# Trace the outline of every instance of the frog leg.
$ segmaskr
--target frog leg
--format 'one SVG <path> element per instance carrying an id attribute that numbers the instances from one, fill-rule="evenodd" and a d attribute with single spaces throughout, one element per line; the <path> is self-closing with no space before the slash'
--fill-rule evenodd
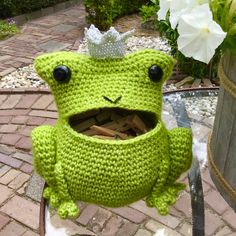
<path id="1" fill-rule="evenodd" d="M 53 127 L 45 125 L 46 126 L 40 126 L 34 129 L 33 130 L 31 134 L 33 147 L 33 160 L 35 169 L 39 175 L 41 175 L 49 186 L 54 186 L 56 185 L 56 181 L 54 175 L 54 171 L 56 160 L 56 156 L 55 135 L 55 131 Z M 54 206 L 58 205 L 59 200 L 55 190 L 51 187 L 47 187 L 44 191 L 44 197 L 48 199 L 52 199 L 52 205 Z"/>
<path id="2" fill-rule="evenodd" d="M 54 127 L 45 125 L 34 128 L 31 135 L 33 146 L 33 156 L 34 166 L 36 170 L 45 180 L 48 185 L 45 189 L 43 194 L 44 198 L 48 199 L 50 203 L 53 207 L 58 207 L 60 202 L 60 198 L 58 193 L 55 188 L 56 184 L 55 174 L 54 173 L 56 162 L 56 150 L 55 131 Z"/>
<path id="3" fill-rule="evenodd" d="M 180 191 L 186 188 L 185 184 L 176 182 L 176 179 L 185 171 L 190 167 L 192 160 L 192 137 L 191 130 L 184 128 L 176 128 L 171 130 L 168 134 L 169 138 L 169 158 L 170 156 L 169 163 L 170 163 L 169 172 L 168 176 L 164 185 L 158 188 L 158 182 L 154 187 L 151 193 L 146 200 L 148 206 L 152 207 L 156 207 L 161 215 L 166 215 L 169 211 L 169 206 L 174 204 L 176 201 Z"/>
<path id="4" fill-rule="evenodd" d="M 55 167 L 55 175 L 57 182 L 57 189 L 60 195 L 61 199 L 62 199 L 58 208 L 58 215 L 62 218 L 64 219 L 70 217 L 70 218 L 74 218 L 78 216 L 79 212 L 79 209 L 72 199 L 72 198 L 69 193 L 67 184 L 65 179 L 61 162 L 58 162 Z"/>

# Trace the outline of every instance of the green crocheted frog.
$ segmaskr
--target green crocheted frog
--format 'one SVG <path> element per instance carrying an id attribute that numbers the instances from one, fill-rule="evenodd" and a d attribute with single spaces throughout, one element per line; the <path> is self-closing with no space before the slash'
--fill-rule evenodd
<path id="1" fill-rule="evenodd" d="M 184 189 L 184 184 L 176 182 L 177 178 L 190 167 L 192 159 L 192 137 L 190 129 L 176 128 L 168 131 L 161 119 L 162 99 L 162 84 L 171 75 L 174 61 L 170 56 L 156 50 L 146 49 L 125 56 L 121 58 L 99 59 L 77 53 L 67 52 L 58 52 L 39 56 L 35 62 L 35 67 L 39 75 L 49 84 L 57 106 L 59 115 L 57 122 L 54 127 L 45 125 L 35 128 L 32 133 L 34 162 L 37 172 L 45 179 L 48 186 L 44 192 L 44 196 L 52 206 L 58 208 L 58 213 L 62 218 L 75 217 L 79 214 L 78 206 L 74 203 L 78 200 L 110 207 L 120 207 L 144 198 L 148 206 L 157 208 L 160 214 L 167 214 L 169 205 L 174 204 L 180 190 Z M 140 111 L 154 123 L 153 128 L 146 133 L 127 140 L 104 140 L 87 136 L 74 130 L 70 124 L 70 119 L 75 116 L 91 110 L 102 108 Z"/>

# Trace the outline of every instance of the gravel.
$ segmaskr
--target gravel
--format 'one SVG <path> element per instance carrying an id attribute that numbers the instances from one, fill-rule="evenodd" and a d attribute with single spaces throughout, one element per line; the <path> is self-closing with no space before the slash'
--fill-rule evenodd
<path id="1" fill-rule="evenodd" d="M 183 101 L 184 101 L 186 110 L 190 113 L 194 115 L 196 115 L 200 117 L 210 118 L 214 117 L 214 116 L 216 112 L 216 108 L 218 97 L 214 95 L 215 96 L 199 97 L 194 97 L 184 98 Z"/>
<path id="2" fill-rule="evenodd" d="M 24 67 L 20 68 L 4 77 L 0 80 L 0 88 L 27 88 L 31 87 L 36 88 L 47 88 L 48 86 L 37 74 L 34 69 L 33 65 L 31 63 L 31 65 Z M 150 48 L 160 50 L 169 53 L 170 49 L 168 45 L 166 40 L 156 37 L 138 37 L 132 36 L 134 37 L 129 38 L 127 45 L 127 53 L 129 53 L 145 48 Z M 86 40 L 83 40 L 80 45 L 78 51 L 78 52 L 87 54 L 88 52 Z"/>

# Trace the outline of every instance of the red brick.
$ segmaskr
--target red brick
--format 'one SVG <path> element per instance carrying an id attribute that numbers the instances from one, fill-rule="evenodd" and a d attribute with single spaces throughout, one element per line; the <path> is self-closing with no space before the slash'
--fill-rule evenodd
<path id="1" fill-rule="evenodd" d="M 57 111 L 57 107 L 54 101 L 47 107 L 47 110 L 56 111 Z"/>
<path id="2" fill-rule="evenodd" d="M 30 112 L 29 115 L 32 116 L 42 117 L 49 118 L 57 118 L 58 116 L 57 112 L 47 111 L 34 110 Z"/>
<path id="3" fill-rule="evenodd" d="M 11 109 L 13 110 L 0 110 L 0 117 L 3 116 L 14 116 L 23 115 L 27 115 L 29 112 L 29 110 L 25 109 L 17 109 L 19 110 L 15 109 Z"/>
<path id="4" fill-rule="evenodd" d="M 11 95 L 9 96 L 8 96 L 7 100 L 1 105 L 0 109 L 10 109 L 14 108 L 21 98 L 22 95 Z"/>
<path id="5" fill-rule="evenodd" d="M 40 125 L 44 123 L 46 119 L 41 117 L 30 117 L 27 123 L 27 125 L 31 125 L 36 126 Z"/>
<path id="6" fill-rule="evenodd" d="M 13 156 L 13 157 L 21 160 L 25 162 L 29 162 L 27 163 L 32 164 L 32 155 L 30 155 L 26 153 L 16 152 Z"/>
<path id="7" fill-rule="evenodd" d="M 12 124 L 26 124 L 27 120 L 28 120 L 28 116 L 15 116 L 17 117 L 13 117 L 11 121 Z"/>
<path id="8" fill-rule="evenodd" d="M 175 208 L 182 212 L 189 218 L 190 218 L 192 214 L 191 201 L 190 194 L 185 192 L 177 201 L 175 205 Z"/>
<path id="9" fill-rule="evenodd" d="M 32 173 L 33 169 L 33 166 L 27 163 L 26 163 L 22 165 L 20 169 L 21 170 L 26 173 L 30 173 L 28 174 Z"/>
<path id="10" fill-rule="evenodd" d="M 227 222 L 229 226 L 230 225 L 236 232 L 236 214 L 232 209 L 228 209 L 223 215 L 223 220 Z"/>
<path id="11" fill-rule="evenodd" d="M 13 218 L 22 223 L 35 230 L 37 230 L 39 226 L 39 206 L 30 201 L 18 196 L 15 196 L 7 202 L 0 210 L 8 215 Z"/>
<path id="12" fill-rule="evenodd" d="M 0 184 L 0 194 L 1 192 L 0 197 L 0 204 L 1 204 L 7 200 L 9 198 L 10 198 L 13 193 L 13 191 L 9 188 L 5 186 Z"/>
<path id="13" fill-rule="evenodd" d="M 12 169 L 9 171 L 4 175 L 0 178 L 0 183 L 5 184 L 3 185 L 7 185 L 19 175 L 21 174 L 21 172 L 17 170 L 13 169 Z"/>
<path id="14" fill-rule="evenodd" d="M 31 176 L 24 173 L 20 173 L 13 181 L 12 180 L 8 186 L 9 186 L 9 187 L 14 189 L 18 189 L 25 183 L 29 180 L 30 177 Z"/>
<path id="15" fill-rule="evenodd" d="M 11 169 L 8 165 L 3 165 L 0 169 L 0 177 L 4 175 L 6 173 Z"/>
<path id="16" fill-rule="evenodd" d="M 147 207 L 146 203 L 142 200 L 137 202 L 136 202 L 130 205 L 130 207 L 131 207 L 156 220 L 170 227 L 171 228 L 175 229 L 180 223 L 180 219 L 177 218 L 170 215 L 164 216 L 159 215 L 156 209 L 155 208 L 151 208 Z"/>
<path id="17" fill-rule="evenodd" d="M 1 116 L 0 119 L 0 124 L 8 124 L 10 121 L 12 117 L 10 116 Z"/>
<path id="18" fill-rule="evenodd" d="M 28 231 L 26 232 L 21 236 L 40 236 L 34 232 L 30 230 L 26 230 Z"/>
<path id="19" fill-rule="evenodd" d="M 0 60 L 1 62 L 6 60 L 9 61 L 7 60 L 12 59 L 12 56 L 6 55 L 2 55 L 4 56 L 0 56 Z"/>
<path id="20" fill-rule="evenodd" d="M 0 153 L 6 154 L 9 155 L 13 153 L 14 151 L 14 149 L 9 147 L 9 146 L 1 144 L 0 145 Z"/>
<path id="21" fill-rule="evenodd" d="M 101 234 L 104 236 L 107 236 L 116 235 L 116 234 L 118 231 L 120 227 L 123 223 L 123 221 L 121 217 L 117 216 L 115 216 L 113 215 L 106 224 L 104 228 L 103 229 Z"/>
<path id="22" fill-rule="evenodd" d="M 22 165 L 22 161 L 20 161 L 16 159 L 6 155 L 0 153 L 0 162 L 10 166 L 14 168 L 18 168 Z"/>
<path id="23" fill-rule="evenodd" d="M 187 236 L 191 236 L 192 234 L 192 227 L 194 227 L 190 224 L 185 222 L 181 227 L 179 231 L 181 233 L 183 234 L 181 235 Z"/>
<path id="24" fill-rule="evenodd" d="M 10 218 L 1 214 L 0 215 L 0 231 L 10 220 Z"/>
<path id="25" fill-rule="evenodd" d="M 78 235 L 92 235 L 90 236 L 94 235 L 95 236 L 93 232 L 90 231 L 83 226 L 80 226 L 76 224 L 70 220 L 64 220 L 60 219 L 58 215 L 56 214 L 50 218 L 51 224 L 56 228 L 66 228 L 67 234 L 72 236 L 72 235 L 76 236 L 76 235 L 80 236 Z M 54 233 L 53 235 L 49 235 L 51 236 L 55 235 L 56 236 Z"/>
<path id="26" fill-rule="evenodd" d="M 209 171 L 207 168 L 202 174 L 201 172 L 201 175 L 202 179 L 213 187 L 215 188 L 215 185 L 212 180 L 210 176 Z"/>
<path id="27" fill-rule="evenodd" d="M 92 219 L 89 224 L 89 228 L 91 228 L 94 233 L 98 233 L 101 232 L 105 224 L 109 219 L 112 215 L 111 212 L 108 211 L 104 209 L 100 208 L 98 210 Z"/>
<path id="28" fill-rule="evenodd" d="M 8 74 L 16 70 L 15 68 L 11 67 L 6 69 L 5 70 L 0 72 L 0 77 L 6 76 Z"/>
<path id="29" fill-rule="evenodd" d="M 45 124 L 54 126 L 56 123 L 56 119 L 53 119 L 47 118 L 44 123 Z"/>
<path id="30" fill-rule="evenodd" d="M 224 225 L 223 221 L 222 221 L 218 215 L 214 214 L 211 212 L 207 210 L 205 210 L 205 232 L 206 236 L 209 236 L 214 235 L 214 234 L 217 230 L 218 229 Z"/>
<path id="31" fill-rule="evenodd" d="M 5 124 L 7 125 L 2 125 L 0 128 L 0 133 L 15 133 L 17 131 L 18 127 L 17 125 L 9 124 Z"/>
<path id="32" fill-rule="evenodd" d="M 13 67 L 17 69 L 17 68 L 22 67 L 23 63 L 22 62 L 18 62 L 14 60 L 10 61 L 6 61 L 5 60 L 4 65 L 14 66 Z"/>
<path id="33" fill-rule="evenodd" d="M 26 126 L 22 127 L 19 131 L 19 133 L 23 135 L 28 137 L 32 135 L 31 134 L 32 130 L 37 126 Z"/>
<path id="34" fill-rule="evenodd" d="M 107 208 L 114 213 L 119 215 L 124 218 L 125 218 L 134 223 L 140 224 L 148 217 L 145 214 L 141 213 L 141 212 L 129 207 L 123 207 L 119 208 Z"/>
<path id="35" fill-rule="evenodd" d="M 91 219 L 92 219 L 94 215 L 97 211 L 98 210 L 98 206 L 94 205 L 88 205 L 82 212 L 78 218 L 75 220 L 79 223 L 83 225 L 87 225 Z"/>
<path id="36" fill-rule="evenodd" d="M 0 106 L 1 108 L 1 104 L 6 100 L 7 96 L 8 95 L 0 95 Z"/>
<path id="37" fill-rule="evenodd" d="M 227 226 L 225 226 L 218 231 L 217 232 L 215 235 L 218 236 L 233 236 L 231 229 Z"/>
<path id="38" fill-rule="evenodd" d="M 222 215 L 229 207 L 225 200 L 223 198 L 220 194 L 220 193 L 215 190 L 213 190 L 209 192 L 208 193 L 204 198 L 205 202 L 213 208 L 218 214 Z M 235 221 L 236 223 L 236 218 Z"/>
<path id="39" fill-rule="evenodd" d="M 42 95 L 32 106 L 33 109 L 45 109 L 52 103 L 53 99 L 52 95 Z"/>
<path id="40" fill-rule="evenodd" d="M 119 230 L 116 235 L 117 236 L 133 236 L 138 229 L 139 225 L 129 222 L 126 222 Z"/>
<path id="41" fill-rule="evenodd" d="M 32 146 L 32 143 L 31 138 L 27 137 L 23 137 L 16 143 L 15 147 L 20 149 L 27 150 L 31 150 Z"/>
<path id="42" fill-rule="evenodd" d="M 15 60 L 21 62 L 25 64 L 32 64 L 33 60 L 31 59 L 20 57 L 16 57 Z"/>
<path id="43" fill-rule="evenodd" d="M 36 95 L 32 94 L 34 95 L 27 95 L 23 96 L 19 102 L 16 106 L 16 108 L 31 108 L 31 107 L 34 103 L 39 97 L 41 95 Z"/>
<path id="44" fill-rule="evenodd" d="M 18 223 L 14 221 L 10 222 L 8 225 L 7 224 L 1 232 L 0 230 L 0 236 L 19 236 L 23 234 L 27 229 Z"/>
<path id="45" fill-rule="evenodd" d="M 0 140 L 0 143 L 8 145 L 10 145 L 14 146 L 22 136 L 23 135 L 15 134 L 4 134 Z"/>

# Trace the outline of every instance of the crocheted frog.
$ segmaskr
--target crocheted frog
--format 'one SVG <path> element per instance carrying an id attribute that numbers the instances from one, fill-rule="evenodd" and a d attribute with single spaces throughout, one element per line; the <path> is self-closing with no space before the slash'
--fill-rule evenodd
<path id="1" fill-rule="evenodd" d="M 110 207 L 120 207 L 144 198 L 148 206 L 157 208 L 160 214 L 167 214 L 169 205 L 174 204 L 180 190 L 184 189 L 184 184 L 176 182 L 177 178 L 190 167 L 192 159 L 192 137 L 190 129 L 180 128 L 175 128 L 170 131 L 167 130 L 161 118 L 162 102 L 162 84 L 171 75 L 174 61 L 170 56 L 156 50 L 147 49 L 129 54 L 121 58 L 97 59 L 83 54 L 68 52 L 59 52 L 46 54 L 38 57 L 35 62 L 35 67 L 39 75 L 49 84 L 58 109 L 58 119 L 55 127 L 45 125 L 35 128 L 32 133 L 34 162 L 37 172 L 45 179 L 48 186 L 44 191 L 44 196 L 52 206 L 58 208 L 58 215 L 63 218 L 78 216 L 79 211 L 78 206 L 74 203 L 78 200 Z M 88 111 L 101 108 L 140 111 L 154 123 L 153 128 L 148 132 L 133 138 L 125 140 L 104 140 L 84 135 L 75 131 L 70 124 L 70 118 Z"/>

